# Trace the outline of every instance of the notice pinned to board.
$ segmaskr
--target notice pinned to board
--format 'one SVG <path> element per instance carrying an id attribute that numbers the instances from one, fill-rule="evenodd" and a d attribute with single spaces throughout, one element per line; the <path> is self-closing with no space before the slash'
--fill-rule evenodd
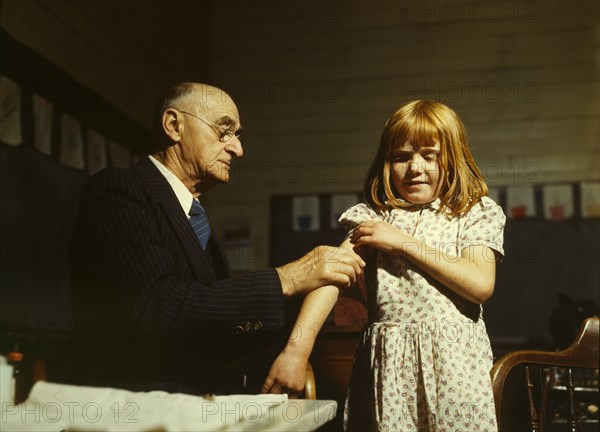
<path id="1" fill-rule="evenodd" d="M 34 147 L 44 154 L 51 155 L 52 151 L 52 129 L 53 103 L 42 97 L 37 95 L 33 95 L 34 132 Z"/>
<path id="2" fill-rule="evenodd" d="M 600 182 L 582 182 L 580 186 L 581 190 L 581 214 L 582 218 L 595 218 L 600 217 Z"/>
<path id="3" fill-rule="evenodd" d="M 22 144 L 21 121 L 21 88 L 17 83 L 4 76 L 0 76 L 0 141 L 8 145 L 17 146 Z"/>
<path id="4" fill-rule="evenodd" d="M 319 212 L 319 200 L 317 195 L 309 195 L 305 196 L 297 196 L 292 199 L 292 207 L 293 227 L 294 231 L 317 231 L 320 229 Z"/>
<path id="5" fill-rule="evenodd" d="M 87 142 L 87 169 L 90 176 L 102 169 L 107 167 L 106 139 L 99 133 L 92 129 L 88 129 Z"/>
<path id="6" fill-rule="evenodd" d="M 83 141 L 80 121 L 67 114 L 63 113 L 61 116 L 60 129 L 60 152 L 59 159 L 60 163 L 73 168 L 80 169 L 84 169 L 85 165 L 84 158 Z"/>
<path id="7" fill-rule="evenodd" d="M 561 221 L 567 219 L 572 218 L 574 213 L 573 198 L 573 190 L 571 185 L 547 185 L 543 187 L 544 215 L 545 219 L 555 221 Z"/>
<path id="8" fill-rule="evenodd" d="M 519 186 L 517 187 L 511 187 L 507 188 L 507 194 L 506 198 L 507 200 L 508 216 L 512 219 L 520 219 L 528 217 L 532 217 L 536 216 L 535 207 L 534 190 L 533 186 Z"/>

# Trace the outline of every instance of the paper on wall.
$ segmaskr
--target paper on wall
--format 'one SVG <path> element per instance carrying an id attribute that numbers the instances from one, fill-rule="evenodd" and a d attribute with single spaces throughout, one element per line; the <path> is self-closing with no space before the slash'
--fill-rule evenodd
<path id="1" fill-rule="evenodd" d="M 320 229 L 319 216 L 319 201 L 318 196 L 314 195 L 308 196 L 297 196 L 293 198 L 292 206 L 293 226 L 294 231 L 317 231 Z"/>
<path id="2" fill-rule="evenodd" d="M 92 129 L 88 129 L 87 138 L 87 170 L 89 175 L 92 175 L 98 171 L 105 168 L 107 166 L 106 145 L 106 139 L 99 133 Z"/>
<path id="3" fill-rule="evenodd" d="M 543 187 L 544 214 L 545 218 L 549 220 L 559 221 L 573 217 L 573 191 L 571 185 L 547 185 Z"/>
<path id="4" fill-rule="evenodd" d="M 14 146 L 22 145 L 21 122 L 21 88 L 17 83 L 4 76 L 0 76 L 0 142 Z"/>
<path id="5" fill-rule="evenodd" d="M 515 187 L 507 187 L 507 198 L 508 218 L 517 219 L 535 216 L 535 203 L 533 186 L 519 186 Z"/>
<path id="6" fill-rule="evenodd" d="M 60 149 L 59 159 L 60 163 L 73 168 L 80 169 L 85 169 L 83 146 L 82 131 L 80 122 L 66 113 L 61 114 Z"/>
<path id="7" fill-rule="evenodd" d="M 34 136 L 34 147 L 46 155 L 51 155 L 52 151 L 52 128 L 53 104 L 46 99 L 40 96 L 33 94 Z"/>
<path id="8" fill-rule="evenodd" d="M 600 217 L 600 183 L 596 182 L 583 182 L 580 184 L 581 198 L 581 214 L 582 218 L 591 218 Z"/>

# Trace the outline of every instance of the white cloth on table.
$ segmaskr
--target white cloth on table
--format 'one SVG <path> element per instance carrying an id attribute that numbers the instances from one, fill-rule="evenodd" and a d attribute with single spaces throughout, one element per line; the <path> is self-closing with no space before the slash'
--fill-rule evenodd
<path id="1" fill-rule="evenodd" d="M 37 382 L 33 388 L 27 400 L 23 404 L 3 406 L 0 427 L 3 432 L 16 431 L 101 431 L 257 431 L 312 430 L 332 419 L 335 413 L 336 403 L 332 401 L 288 400 L 287 395 L 283 394 L 213 396 L 206 398 L 183 394 L 173 394 L 160 391 L 146 392 L 133 392 L 119 389 L 77 386 Z"/>

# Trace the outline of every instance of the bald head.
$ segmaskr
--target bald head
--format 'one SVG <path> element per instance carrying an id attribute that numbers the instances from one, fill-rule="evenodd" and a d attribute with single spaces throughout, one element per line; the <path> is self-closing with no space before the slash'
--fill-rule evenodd
<path id="1" fill-rule="evenodd" d="M 170 145 L 171 143 L 165 142 L 166 137 L 163 130 L 162 119 L 166 110 L 172 107 L 183 109 L 197 108 L 199 112 L 207 112 L 217 105 L 227 103 L 233 103 L 231 97 L 224 91 L 216 87 L 204 83 L 183 82 L 175 85 L 167 90 L 160 98 L 155 107 L 153 117 L 152 128 L 154 145 L 159 147 L 158 149 L 163 149 L 165 145 Z M 154 148 L 153 151 L 158 148 Z"/>

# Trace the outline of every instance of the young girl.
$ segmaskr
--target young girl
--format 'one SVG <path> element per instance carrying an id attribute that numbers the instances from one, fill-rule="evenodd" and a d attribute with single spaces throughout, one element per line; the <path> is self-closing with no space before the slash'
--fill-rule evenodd
<path id="1" fill-rule="evenodd" d="M 488 189 L 471 155 L 464 126 L 454 111 L 439 102 L 420 100 L 405 104 L 387 121 L 377 154 L 366 177 L 364 192 L 367 203 L 354 206 L 341 215 L 340 222 L 350 230 L 349 240 L 367 259 L 366 283 L 368 292 L 369 323 L 359 341 L 345 411 L 345 428 L 350 431 L 403 431 L 408 430 L 455 431 L 489 431 L 497 429 L 489 373 L 492 363 L 492 354 L 480 306 L 491 296 L 494 287 L 496 258 L 503 254 L 502 242 L 505 217 L 500 207 L 487 197 Z"/>
<path id="2" fill-rule="evenodd" d="M 489 372 L 492 365 L 492 354 L 482 315 L 481 305 L 491 296 L 494 287 L 496 258 L 503 254 L 502 242 L 505 217 L 500 207 L 487 197 L 488 189 L 471 155 L 464 126 L 454 111 L 440 103 L 421 99 L 404 105 L 386 122 L 377 154 L 367 174 L 364 193 L 367 202 L 350 208 L 341 216 L 340 222 L 351 231 L 343 246 L 356 248 L 366 261 L 365 278 L 368 296 L 369 323 L 359 339 L 346 405 L 344 423 L 347 431 L 491 431 L 497 428 Z M 271 371 L 269 383 L 275 381 L 285 388 L 291 370 L 302 370 L 316 336 L 314 323 L 321 323 L 335 302 L 337 289 L 328 285 L 307 295 L 297 323 L 299 337 L 292 337 Z M 302 382 L 303 375 L 295 380 Z"/>

